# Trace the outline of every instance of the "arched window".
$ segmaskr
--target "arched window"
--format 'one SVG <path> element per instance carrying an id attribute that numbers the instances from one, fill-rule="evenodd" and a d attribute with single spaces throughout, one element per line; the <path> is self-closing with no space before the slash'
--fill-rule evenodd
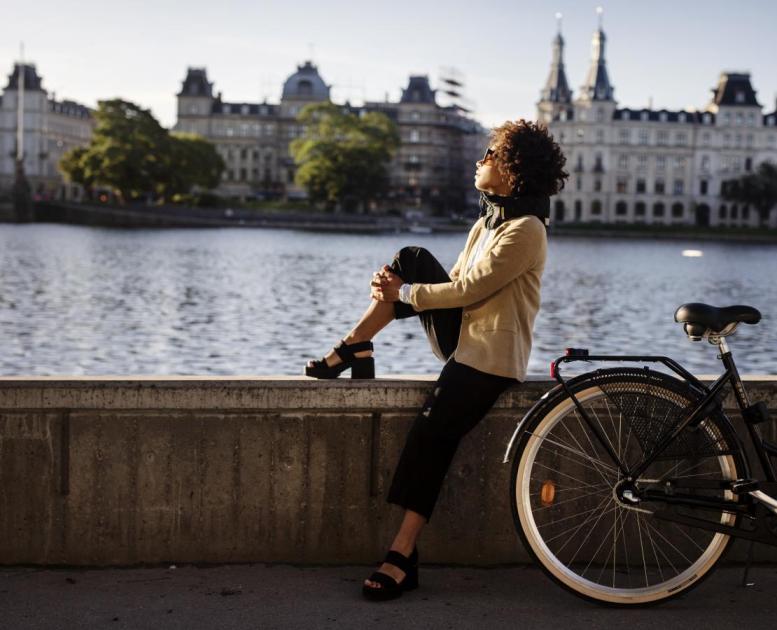
<path id="1" fill-rule="evenodd" d="M 628 207 L 626 202 L 624 201 L 618 201 L 616 204 L 615 212 L 616 210 L 616 215 L 621 216 L 626 216 Z"/>
<path id="2" fill-rule="evenodd" d="M 656 217 L 663 217 L 665 214 L 665 207 L 663 203 L 659 202 L 658 202 L 653 205 L 653 216 Z"/>
<path id="3" fill-rule="evenodd" d="M 311 81 L 304 79 L 298 81 L 297 86 L 297 92 L 299 96 L 311 96 L 313 93 L 313 85 Z"/>
<path id="4" fill-rule="evenodd" d="M 555 220 L 560 222 L 564 220 L 565 209 L 564 202 L 558 199 L 555 203 Z"/>
<path id="5" fill-rule="evenodd" d="M 591 204 L 591 214 L 594 215 L 601 215 L 602 209 L 602 204 L 600 200 L 593 200 Z"/>
<path id="6" fill-rule="evenodd" d="M 672 218 L 682 218 L 684 215 L 684 208 L 683 204 L 678 202 L 672 205 Z"/>
<path id="7" fill-rule="evenodd" d="M 644 216 L 646 213 L 646 205 L 645 203 L 640 201 L 635 204 L 635 216 Z"/>

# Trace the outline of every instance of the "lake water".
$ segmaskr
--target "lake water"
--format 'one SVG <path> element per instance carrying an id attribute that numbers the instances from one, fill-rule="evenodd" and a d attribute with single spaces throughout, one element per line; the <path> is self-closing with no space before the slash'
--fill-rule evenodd
<path id="1" fill-rule="evenodd" d="M 424 235 L 359 235 L 234 228 L 212 229 L 128 230 L 39 224 L 31 225 L 0 225 L 0 375 L 142 375 L 299 375 L 307 358 L 318 358 L 350 328 L 368 303 L 370 275 L 405 244 L 426 246 L 449 269 L 463 245 L 466 234 Z M 682 302 L 701 301 L 716 305 L 751 304 L 765 315 L 759 326 L 742 326 L 729 341 L 742 373 L 777 373 L 777 291 L 777 250 L 776 246 L 694 241 L 659 241 L 573 237 L 552 237 L 543 284 L 543 304 L 535 326 L 535 342 L 529 369 L 530 374 L 547 374 L 547 364 L 568 346 L 587 347 L 598 352 L 668 354 L 699 374 L 720 372 L 713 345 L 689 342 L 672 316 Z M 441 366 L 429 350 L 419 323 L 414 319 L 394 322 L 376 338 L 376 366 L 379 374 L 437 374 Z M 701 258 L 681 255 L 689 248 L 703 251 Z"/>

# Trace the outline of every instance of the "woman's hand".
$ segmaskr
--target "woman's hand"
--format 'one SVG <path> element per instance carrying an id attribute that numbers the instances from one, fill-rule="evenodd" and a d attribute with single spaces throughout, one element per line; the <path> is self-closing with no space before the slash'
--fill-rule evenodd
<path id="1" fill-rule="evenodd" d="M 371 297 L 376 300 L 387 302 L 395 302 L 399 300 L 399 289 L 403 282 L 401 278 L 392 272 L 388 265 L 384 265 L 382 269 L 374 273 L 371 283 Z"/>

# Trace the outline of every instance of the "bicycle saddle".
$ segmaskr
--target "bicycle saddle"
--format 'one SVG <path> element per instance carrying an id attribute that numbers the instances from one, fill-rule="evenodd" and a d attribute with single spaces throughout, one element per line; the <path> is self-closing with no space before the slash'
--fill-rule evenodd
<path id="1" fill-rule="evenodd" d="M 739 323 L 756 324 L 761 320 L 761 313 L 753 307 L 742 305 L 737 305 L 720 308 L 701 303 L 689 303 L 679 306 L 674 315 L 675 322 L 685 324 L 684 328 L 687 334 L 693 338 L 700 338 L 710 331 L 714 333 L 721 333 L 728 327 Z"/>

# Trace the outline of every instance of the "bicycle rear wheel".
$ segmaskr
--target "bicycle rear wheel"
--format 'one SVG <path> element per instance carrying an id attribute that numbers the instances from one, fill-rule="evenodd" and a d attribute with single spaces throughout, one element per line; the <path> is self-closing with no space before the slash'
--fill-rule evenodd
<path id="1" fill-rule="evenodd" d="M 712 570 L 731 542 L 731 536 L 657 518 L 656 511 L 667 508 L 669 502 L 655 496 L 678 492 L 686 496 L 734 501 L 736 497 L 725 487 L 725 481 L 740 478 L 744 465 L 738 443 L 728 421 L 721 415 L 706 418 L 694 429 L 686 428 L 669 447 L 631 486 L 638 497 L 646 489 L 653 491 L 653 498 L 632 503 L 623 497 L 625 480 L 568 395 L 560 389 L 528 420 L 513 462 L 511 494 L 515 524 L 528 550 L 553 580 L 581 597 L 613 605 L 637 605 L 653 603 L 687 592 Z M 571 386 L 587 414 L 628 468 L 636 465 L 653 452 L 661 438 L 674 429 L 699 397 L 683 382 L 663 374 L 641 370 L 604 370 Z M 729 509 L 682 505 L 682 513 L 733 527 L 738 516 Z"/>

